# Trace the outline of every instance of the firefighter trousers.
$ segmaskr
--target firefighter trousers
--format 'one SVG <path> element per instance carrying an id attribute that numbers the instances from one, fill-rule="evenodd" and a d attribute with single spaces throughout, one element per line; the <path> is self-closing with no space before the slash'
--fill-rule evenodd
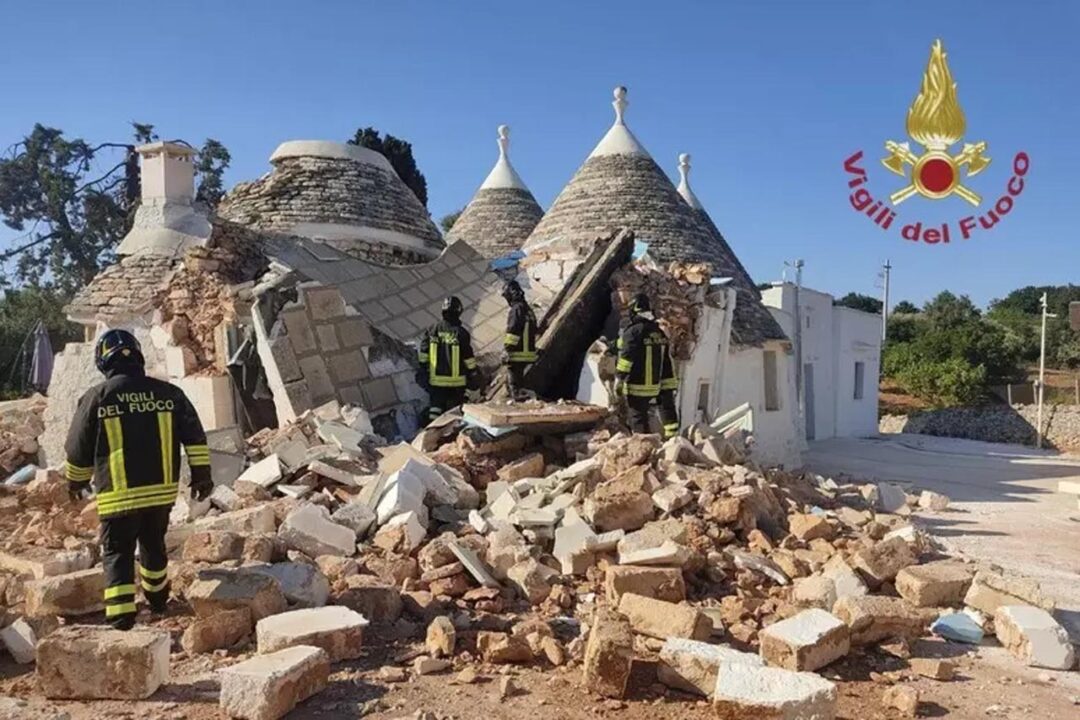
<path id="1" fill-rule="evenodd" d="M 466 396 L 466 387 L 430 387 L 428 391 L 430 402 L 428 413 L 428 422 L 434 421 L 445 412 L 464 403 Z"/>
<path id="2" fill-rule="evenodd" d="M 507 362 L 507 377 L 508 389 L 512 398 L 517 398 L 519 393 L 525 390 L 524 383 L 525 372 L 532 363 L 512 362 Z"/>
<path id="3" fill-rule="evenodd" d="M 630 428 L 635 433 L 648 433 L 650 409 L 654 401 L 658 406 L 663 435 L 665 439 L 673 437 L 678 434 L 679 428 L 678 414 L 675 401 L 675 392 L 671 390 L 661 390 L 656 397 L 627 396 L 627 400 Z"/>
<path id="4" fill-rule="evenodd" d="M 125 515 L 103 518 L 100 525 L 100 536 L 106 584 L 104 596 L 106 619 L 109 624 L 119 629 L 128 629 L 133 626 L 137 610 L 136 599 L 137 588 L 141 587 L 144 596 L 153 611 L 164 612 L 169 593 L 165 537 L 172 505 L 167 505 L 138 510 Z M 136 569 L 136 547 L 140 557 Z"/>

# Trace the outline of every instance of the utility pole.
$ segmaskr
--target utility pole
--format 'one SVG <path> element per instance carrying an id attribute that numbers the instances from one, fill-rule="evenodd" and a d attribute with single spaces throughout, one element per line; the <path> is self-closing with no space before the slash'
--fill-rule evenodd
<path id="1" fill-rule="evenodd" d="M 889 308 L 890 274 L 892 267 L 889 260 L 887 258 L 883 266 L 882 278 L 883 276 L 883 298 L 882 321 L 882 347 L 884 347 L 887 335 Z"/>
<path id="2" fill-rule="evenodd" d="M 1043 442 L 1043 413 L 1044 395 L 1046 327 L 1048 317 L 1058 317 L 1054 314 L 1048 313 L 1048 294 L 1044 292 L 1040 299 L 1042 312 L 1041 317 L 1041 330 L 1039 371 L 1037 407 L 1037 448 L 1042 448 Z"/>
<path id="3" fill-rule="evenodd" d="M 790 262 L 785 261 L 785 266 L 794 268 L 795 272 L 794 311 L 794 319 L 795 329 L 793 341 L 796 366 L 795 370 L 796 392 L 798 404 L 801 412 L 803 405 L 802 387 L 803 381 L 802 345 L 801 341 L 802 329 L 800 297 L 802 269 L 805 263 L 801 258 Z"/>

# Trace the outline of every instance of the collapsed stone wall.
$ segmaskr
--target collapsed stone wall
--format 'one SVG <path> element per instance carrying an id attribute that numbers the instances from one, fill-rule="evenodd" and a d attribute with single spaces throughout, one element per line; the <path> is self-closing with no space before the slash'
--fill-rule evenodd
<path id="1" fill-rule="evenodd" d="M 1035 443 L 1038 411 L 1037 404 L 1011 406 L 1000 405 L 971 408 L 947 408 L 921 412 L 910 415 L 884 415 L 879 422 L 879 431 L 883 433 L 911 433 L 1005 443 L 1031 445 Z M 1043 424 L 1045 442 L 1050 446 L 1065 450 L 1080 449 L 1080 405 L 1044 405 Z"/>

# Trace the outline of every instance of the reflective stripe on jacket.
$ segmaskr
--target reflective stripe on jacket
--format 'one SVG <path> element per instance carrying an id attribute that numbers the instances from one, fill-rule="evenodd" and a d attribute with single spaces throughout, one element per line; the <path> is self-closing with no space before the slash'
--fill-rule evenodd
<path id="1" fill-rule="evenodd" d="M 615 374 L 626 381 L 626 394 L 639 397 L 656 397 L 663 390 L 677 390 L 679 381 L 670 354 L 668 339 L 650 314 L 643 313 L 634 317 L 620 334 L 617 345 L 618 355 Z"/>
<path id="2" fill-rule="evenodd" d="M 504 340 L 504 345 L 508 361 L 512 363 L 531 363 L 536 361 L 538 357 L 536 346 L 537 325 L 534 312 L 524 300 L 512 303 L 509 309 L 506 334 Z"/>
<path id="3" fill-rule="evenodd" d="M 418 354 L 418 359 L 422 367 L 427 367 L 428 380 L 431 387 L 467 387 L 467 376 L 477 369 L 477 364 L 473 352 L 470 335 L 464 327 L 443 321 L 430 328 L 421 339 Z"/>

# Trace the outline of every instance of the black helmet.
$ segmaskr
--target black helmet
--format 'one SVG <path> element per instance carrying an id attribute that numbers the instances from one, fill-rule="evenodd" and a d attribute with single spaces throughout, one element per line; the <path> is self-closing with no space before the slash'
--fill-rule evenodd
<path id="1" fill-rule="evenodd" d="M 516 280 L 510 280 L 505 283 L 502 292 L 502 296 L 509 302 L 524 299 L 524 291 Z"/>
<path id="2" fill-rule="evenodd" d="M 640 313 L 651 311 L 651 303 L 648 296 L 644 293 L 638 293 L 633 298 L 629 306 L 630 315 L 636 315 Z"/>
<path id="3" fill-rule="evenodd" d="M 444 319 L 449 321 L 459 319 L 463 311 L 463 306 L 459 298 L 455 296 L 450 296 L 445 299 L 442 305 L 442 315 Z"/>
<path id="4" fill-rule="evenodd" d="M 95 363 L 98 370 L 105 374 L 117 364 L 130 363 L 142 367 L 145 363 L 140 344 L 133 334 L 125 330 L 114 329 L 106 332 L 99 337 L 95 349 Z"/>

